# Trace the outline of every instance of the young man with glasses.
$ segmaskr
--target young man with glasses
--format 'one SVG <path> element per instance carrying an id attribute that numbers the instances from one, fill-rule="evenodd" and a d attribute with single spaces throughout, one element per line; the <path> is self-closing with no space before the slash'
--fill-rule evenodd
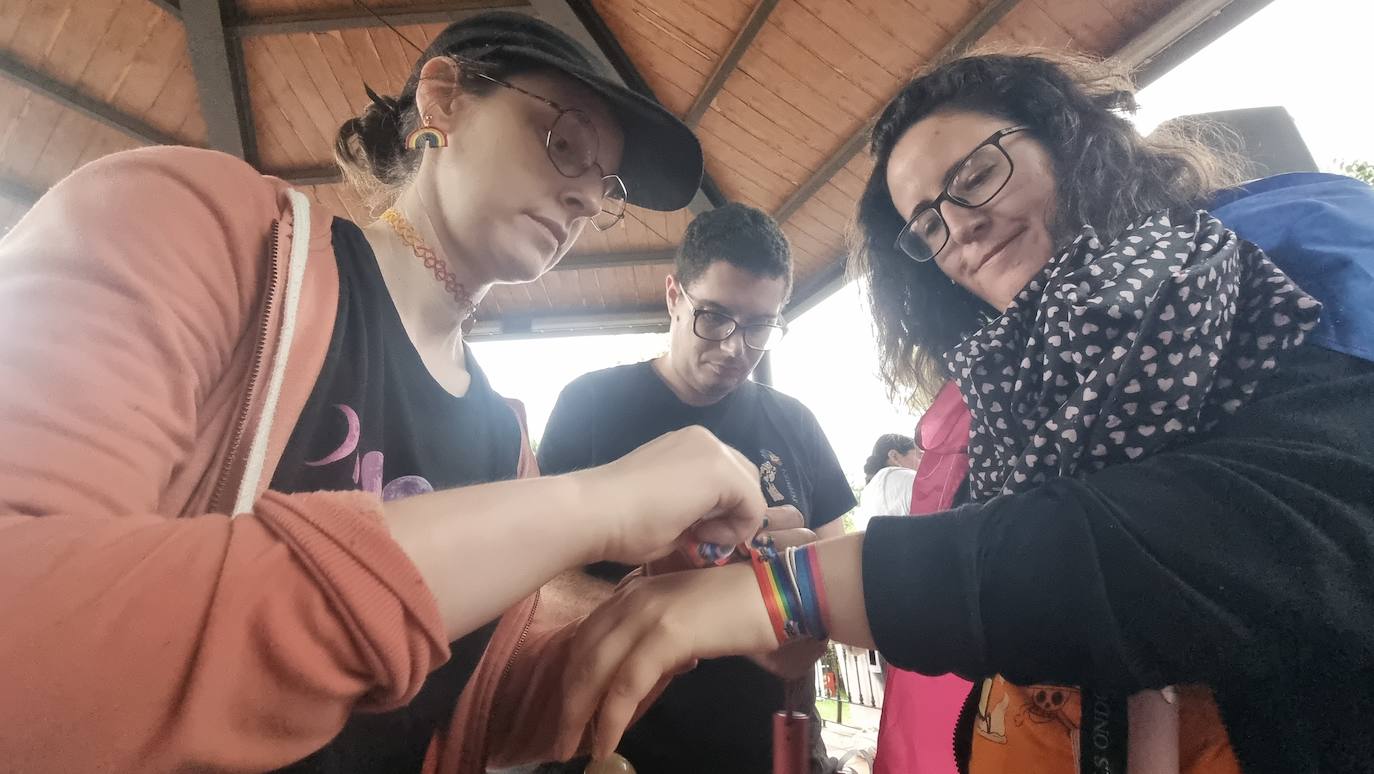
<path id="1" fill-rule="evenodd" d="M 747 379 L 766 351 L 782 340 L 787 328 L 780 314 L 791 289 L 792 267 L 787 240 L 771 217 L 750 207 L 733 204 L 701 214 L 687 229 L 665 289 L 671 323 L 668 353 L 649 361 L 592 372 L 576 379 L 561 392 L 538 449 L 542 472 L 556 474 L 610 462 L 664 433 L 692 425 L 702 425 L 755 462 L 768 509 L 768 530 L 808 527 L 823 539 L 844 533 L 839 517 L 856 505 L 854 495 L 814 415 L 796 399 Z M 655 705 L 626 734 L 619 750 L 641 772 L 657 774 L 763 774 L 771 770 L 771 715 L 784 706 L 784 681 L 747 658 L 709 660 L 675 679 Z M 802 682 L 791 701 L 815 716 L 810 663 L 792 663 L 787 675 Z M 586 568 L 609 587 L 634 568 L 604 563 Z M 813 772 L 834 770 L 819 741 L 819 722 L 814 722 Z M 582 771 L 577 761 L 566 771 Z"/>

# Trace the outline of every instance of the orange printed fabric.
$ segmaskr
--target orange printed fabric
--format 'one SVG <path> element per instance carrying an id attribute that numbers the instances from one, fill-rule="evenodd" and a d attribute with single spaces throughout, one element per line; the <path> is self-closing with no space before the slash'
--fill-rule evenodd
<path id="1" fill-rule="evenodd" d="M 999 676 L 982 681 L 974 720 L 969 774 L 1063 774 L 1080 771 L 1081 692 L 1075 688 L 1047 685 L 1017 686 Z M 1180 714 L 1180 774 L 1240 774 L 1240 769 L 1210 691 L 1204 686 L 1178 687 Z"/>

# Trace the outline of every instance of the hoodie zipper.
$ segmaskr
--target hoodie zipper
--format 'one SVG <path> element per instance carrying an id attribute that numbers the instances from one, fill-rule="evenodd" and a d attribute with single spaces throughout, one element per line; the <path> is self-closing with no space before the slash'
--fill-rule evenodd
<path id="1" fill-rule="evenodd" d="M 499 704 L 500 691 L 499 686 L 505 683 L 512 671 L 514 662 L 523 648 L 540 602 L 540 594 L 537 590 L 521 632 L 509 656 L 501 674 L 488 718 L 493 719 L 498 717 L 497 708 Z M 489 758 L 489 752 L 492 746 L 493 724 L 488 722 L 481 758 Z M 469 765 L 474 761 L 466 761 L 461 771 L 477 770 Z"/>
<path id="2" fill-rule="evenodd" d="M 279 264 L 279 245 L 280 221 L 274 221 L 271 230 L 271 250 L 269 256 L 267 289 L 264 299 L 247 387 L 231 439 L 230 447 L 210 500 L 212 506 L 218 507 L 223 503 L 222 499 L 227 488 L 246 433 L 258 379 L 262 370 L 262 363 L 270 328 L 270 321 L 278 289 L 280 275 Z M 227 504 L 223 507 L 231 508 L 233 504 Z"/>
<path id="3" fill-rule="evenodd" d="M 951 743 L 957 770 L 960 774 L 971 774 L 971 754 L 972 738 L 974 731 L 973 724 L 984 678 L 974 682 L 971 691 L 964 701 L 956 720 L 952 735 Z M 961 754 L 961 748 L 965 747 L 965 740 L 967 744 L 966 753 Z"/>

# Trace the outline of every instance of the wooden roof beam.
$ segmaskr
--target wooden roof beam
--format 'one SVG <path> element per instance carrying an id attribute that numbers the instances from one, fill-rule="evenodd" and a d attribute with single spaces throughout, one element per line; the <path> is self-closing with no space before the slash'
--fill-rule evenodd
<path id="1" fill-rule="evenodd" d="M 30 206 L 38 200 L 43 192 L 33 188 L 27 184 L 20 181 L 8 178 L 0 178 L 0 196 L 26 206 Z"/>
<path id="2" fill-rule="evenodd" d="M 1136 84 L 1141 87 L 1149 84 L 1269 4 L 1270 0 L 1192 0 L 1176 7 L 1116 52 L 1113 57 L 1129 64 L 1136 72 Z"/>
<path id="3" fill-rule="evenodd" d="M 779 0 L 758 0 L 745 23 L 736 35 L 729 48 L 719 61 L 702 89 L 682 119 L 687 125 L 694 128 L 698 125 L 752 43 L 762 29 L 768 17 L 777 5 Z"/>
<path id="4" fill-rule="evenodd" d="M 103 125 L 116 130 L 147 145 L 178 144 L 178 139 L 160 131 L 138 119 L 123 113 L 102 102 L 81 93 L 75 89 L 29 67 L 7 54 L 0 52 L 0 75 L 89 118 Z"/>
<path id="5" fill-rule="evenodd" d="M 666 309 L 661 306 L 647 307 L 607 312 L 564 314 L 554 313 L 538 315 L 513 315 L 494 320 L 479 320 L 464 339 L 474 342 L 552 337 L 661 332 L 668 331 L 669 321 Z"/>
<path id="6" fill-rule="evenodd" d="M 566 271 L 607 268 L 629 267 L 643 265 L 668 264 L 676 259 L 676 249 L 672 248 L 657 249 L 591 254 L 579 254 L 566 256 L 552 271 Z"/>
<path id="7" fill-rule="evenodd" d="M 182 18 L 201 108 L 208 130 L 209 146 L 256 164 L 255 132 L 251 118 L 241 43 L 226 34 L 224 18 L 236 12 L 234 0 L 181 0 Z"/>

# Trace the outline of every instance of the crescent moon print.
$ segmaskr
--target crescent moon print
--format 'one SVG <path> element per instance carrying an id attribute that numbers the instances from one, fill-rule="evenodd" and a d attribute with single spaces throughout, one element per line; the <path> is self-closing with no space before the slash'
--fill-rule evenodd
<path id="1" fill-rule="evenodd" d="M 356 450 L 360 436 L 360 421 L 355 411 L 349 406 L 342 404 L 333 405 L 344 415 L 347 423 L 347 433 L 341 445 L 332 452 L 318 460 L 303 463 L 309 467 L 320 467 L 334 463 L 347 457 Z"/>

